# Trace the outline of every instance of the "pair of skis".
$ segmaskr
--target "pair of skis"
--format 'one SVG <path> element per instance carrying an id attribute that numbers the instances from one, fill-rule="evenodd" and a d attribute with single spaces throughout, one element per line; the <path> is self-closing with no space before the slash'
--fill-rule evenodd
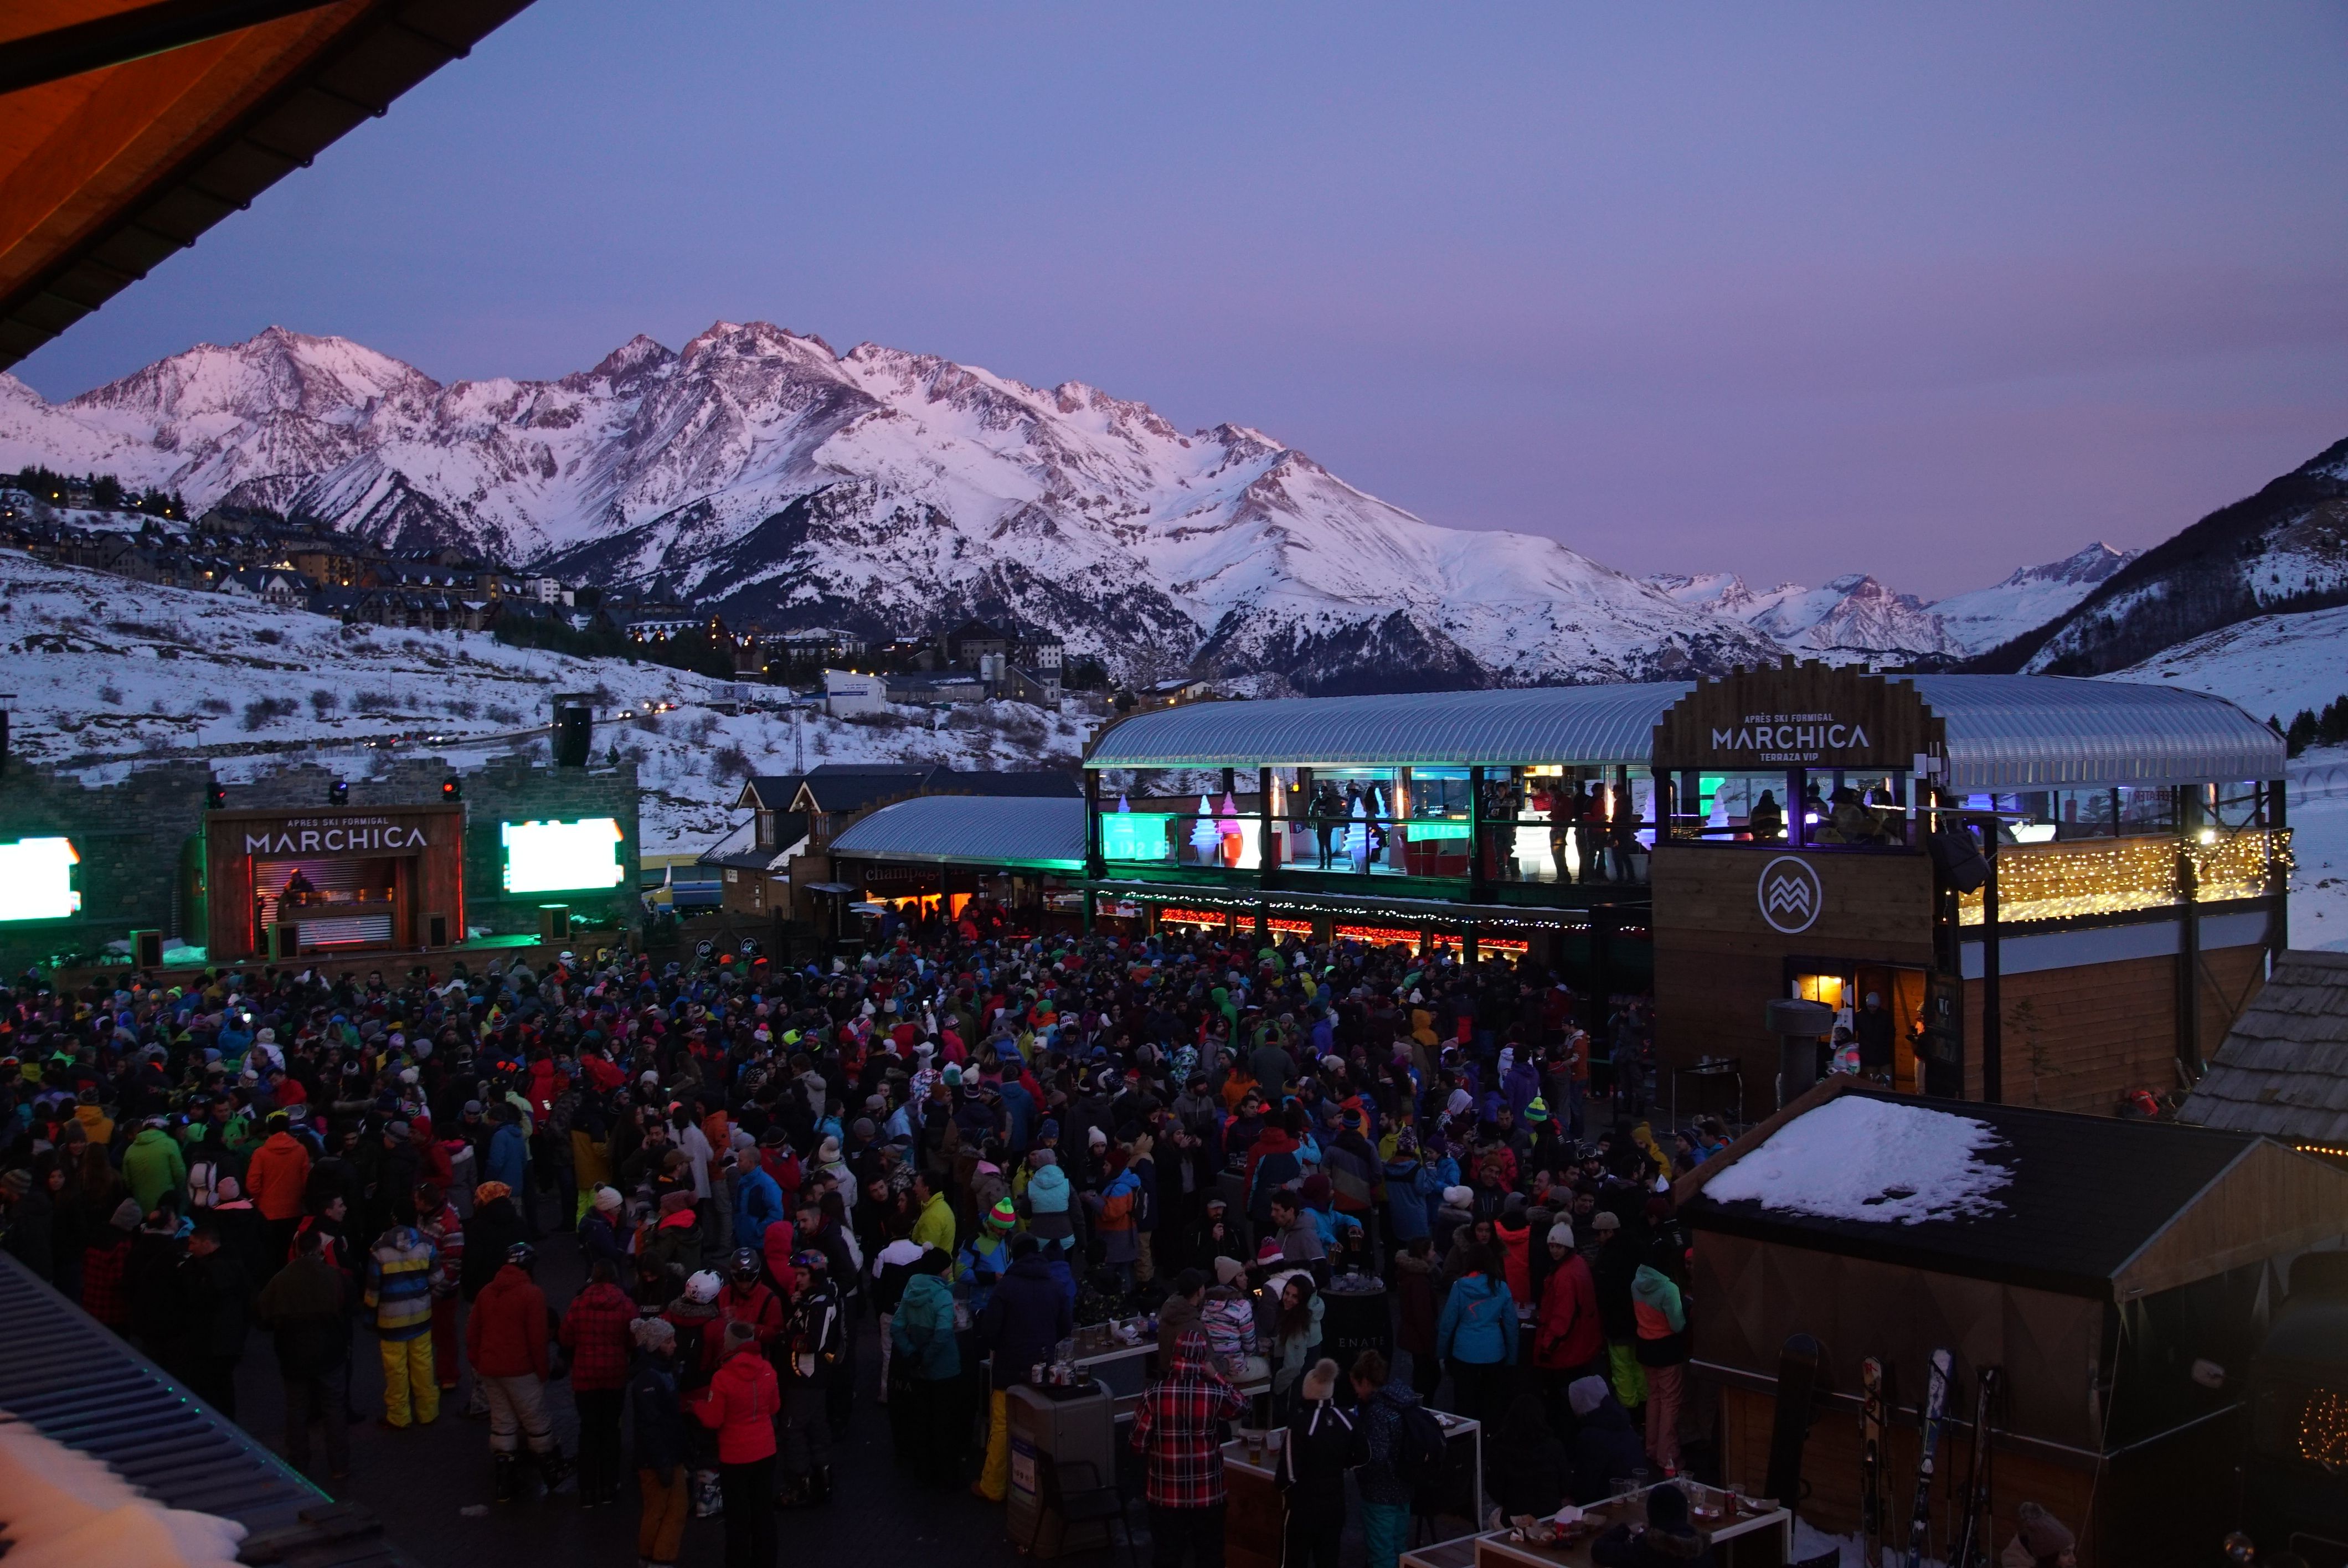
<path id="1" fill-rule="evenodd" d="M 1947 1561 L 1948 1568 L 1983 1568 L 1990 1552 L 1992 1464 L 1989 1427 L 2003 1375 L 1993 1366 L 1979 1372 L 1969 1460 L 1958 1521 Z M 1905 1556 L 1905 1568 L 1920 1568 L 1931 1534 L 1931 1497 L 1953 1376 L 1953 1356 L 1945 1348 L 1932 1352 L 1922 1418 L 1922 1437 Z M 1889 1397 L 1884 1366 L 1870 1358 L 1862 1366 L 1863 1428 L 1862 1531 L 1870 1564 L 1880 1563 L 1884 1528 L 1882 1491 Z"/>

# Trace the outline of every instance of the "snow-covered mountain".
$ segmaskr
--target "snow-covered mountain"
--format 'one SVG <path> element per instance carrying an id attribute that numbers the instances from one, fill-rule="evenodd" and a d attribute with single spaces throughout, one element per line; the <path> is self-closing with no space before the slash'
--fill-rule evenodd
<path id="1" fill-rule="evenodd" d="M 2207 515 L 2114 573 L 2063 616 L 1993 650 L 1981 662 L 1984 668 L 2074 675 L 2099 674 L 2157 659 L 2164 650 L 2264 615 L 2309 611 L 2348 604 L 2348 440 L 2343 440 L 2246 497 Z"/>
<path id="2" fill-rule="evenodd" d="M 1930 607 L 1954 641 L 1969 654 L 1985 651 L 2042 625 L 2072 609 L 2101 584 L 2144 553 L 2140 550 L 2121 551 L 2099 540 L 2062 560 L 2019 569 L 2000 584 L 1933 602 Z"/>
<path id="3" fill-rule="evenodd" d="M 392 546 L 450 542 L 609 587 L 629 585 L 714 601 L 734 624 L 898 632 L 980 613 L 1045 625 L 1130 676 L 1192 670 L 1311 692 L 1657 678 L 1776 657 L 1768 636 L 1701 604 L 1685 604 L 1545 538 L 1441 528 L 1366 495 L 1262 432 L 1229 424 L 1184 435 L 1149 408 L 1076 382 L 1040 389 L 980 369 L 866 343 L 839 355 L 820 339 L 762 323 L 719 323 L 675 352 L 640 335 L 587 371 L 552 381 L 436 382 L 411 366 L 349 342 L 271 329 L 236 346 L 202 345 L 57 405 L 0 376 L 0 470 L 31 463 L 175 487 L 198 507 L 224 499 L 304 514 Z"/>
<path id="4" fill-rule="evenodd" d="M 1658 575 L 1647 580 L 1678 602 L 1735 619 L 1791 651 L 1831 663 L 1927 664 L 1950 662 L 1992 648 L 2065 611 L 2141 552 L 2122 552 L 2098 542 L 2063 560 L 2019 569 L 2001 584 L 1932 602 L 1892 591 L 1870 576 L 1855 573 L 1835 578 L 1816 589 L 1789 582 L 1756 592 L 1735 574 Z"/>

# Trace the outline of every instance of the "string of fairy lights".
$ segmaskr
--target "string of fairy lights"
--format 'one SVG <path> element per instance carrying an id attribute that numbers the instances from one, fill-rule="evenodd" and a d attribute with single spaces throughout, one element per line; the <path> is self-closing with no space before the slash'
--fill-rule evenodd
<path id="1" fill-rule="evenodd" d="M 2178 864 L 2180 848 L 2193 865 L 2197 900 L 2206 902 L 2261 897 L 2268 891 L 2272 873 L 2288 873 L 2291 865 L 2288 829 L 2241 831 L 2204 844 L 2157 837 L 2003 848 L 1996 858 L 2001 921 L 2047 920 L 2166 907 L 2180 900 Z M 1983 923 L 1983 896 L 1977 891 L 1960 897 L 1960 924 Z"/>

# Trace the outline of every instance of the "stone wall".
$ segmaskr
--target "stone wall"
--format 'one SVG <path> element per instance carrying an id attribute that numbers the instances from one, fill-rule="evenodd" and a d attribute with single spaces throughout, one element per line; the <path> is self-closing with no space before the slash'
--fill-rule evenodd
<path id="1" fill-rule="evenodd" d="M 464 874 L 468 926 L 494 934 L 535 932 L 541 903 L 568 903 L 575 914 L 635 926 L 641 918 L 638 782 L 633 762 L 608 768 L 555 769 L 518 755 L 494 758 L 481 771 L 460 774 L 439 756 L 407 757 L 369 779 L 313 763 L 295 764 L 224 790 L 230 809 L 283 809 L 329 805 L 334 782 L 346 778 L 349 806 L 438 804 L 445 781 L 457 775 L 466 815 Z M 61 953 L 97 953 L 138 927 L 161 929 L 168 944 L 203 944 L 201 836 L 211 774 L 202 763 L 170 763 L 145 767 L 119 784 L 92 787 L 15 760 L 0 776 L 0 843 L 46 835 L 68 837 L 80 856 L 81 913 L 73 920 L 0 925 L 0 972 L 14 974 Z M 623 879 L 615 888 L 578 893 L 507 895 L 499 827 L 507 821 L 572 820 L 610 815 L 621 825 Z"/>
<path id="2" fill-rule="evenodd" d="M 512 754 L 492 759 L 481 772 L 466 775 L 461 783 L 468 815 L 464 877 L 469 925 L 498 935 L 536 931 L 540 904 L 568 903 L 575 916 L 617 919 L 624 928 L 637 925 L 642 916 L 639 874 L 641 848 L 636 769 L 632 761 L 603 768 L 556 768 Z M 503 851 L 499 830 L 504 822 L 572 820 L 602 816 L 616 818 L 622 833 L 620 857 L 624 873 L 619 886 L 602 891 L 510 895 L 503 890 Z"/>
<path id="3" fill-rule="evenodd" d="M 204 939 L 197 900 L 202 861 L 190 847 L 201 830 L 210 771 L 201 763 L 176 763 L 147 767 L 118 784 L 93 787 L 15 760 L 0 776 L 0 842 L 59 835 L 70 840 L 80 859 L 77 879 L 84 899 L 78 917 L 62 921 L 0 924 L 0 971 L 14 974 L 62 952 L 96 952 L 136 928 L 158 928 L 170 941 Z"/>

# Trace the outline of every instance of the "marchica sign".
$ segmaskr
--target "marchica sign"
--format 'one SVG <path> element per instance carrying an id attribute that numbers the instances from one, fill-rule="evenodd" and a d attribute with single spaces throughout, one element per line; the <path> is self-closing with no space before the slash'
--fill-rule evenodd
<path id="1" fill-rule="evenodd" d="M 1745 715 L 1741 723 L 1709 730 L 1710 748 L 1717 755 L 1760 764 L 1810 764 L 1827 760 L 1828 753 L 1867 752 L 1872 744 L 1863 723 L 1839 720 L 1832 712 L 1763 712 Z"/>
<path id="2" fill-rule="evenodd" d="M 421 824 L 385 816 L 328 818 L 290 818 L 277 824 L 249 825 L 241 830 L 242 853 L 248 856 L 358 855 L 388 853 L 427 847 L 427 839 Z"/>
<path id="3" fill-rule="evenodd" d="M 1739 671 L 1702 683 L 1664 713 L 1653 731 L 1653 764 L 1662 771 L 1735 772 L 1777 769 L 1906 769 L 1917 753 L 1937 752 L 1942 739 L 1940 727 L 1911 685 L 1853 670 L 1811 664 Z"/>

